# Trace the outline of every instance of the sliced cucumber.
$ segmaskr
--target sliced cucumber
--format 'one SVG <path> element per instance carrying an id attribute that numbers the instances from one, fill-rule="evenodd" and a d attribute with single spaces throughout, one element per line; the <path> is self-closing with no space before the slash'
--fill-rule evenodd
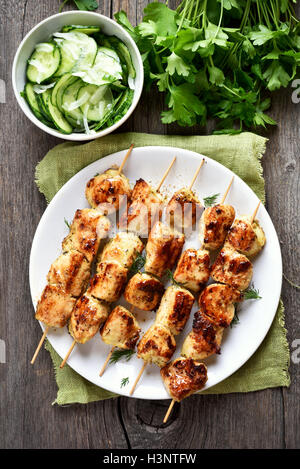
<path id="1" fill-rule="evenodd" d="M 53 89 L 51 97 L 52 103 L 52 104 L 57 106 L 60 111 L 63 111 L 62 106 L 62 97 L 65 90 L 68 86 L 72 84 L 78 80 L 78 78 L 73 76 L 69 73 L 62 76 L 57 82 L 54 88 Z"/>
<path id="2" fill-rule="evenodd" d="M 40 84 L 52 77 L 56 72 L 60 65 L 61 60 L 61 56 L 59 48 L 55 44 L 51 43 L 39 43 L 36 47 L 28 62 L 27 73 L 27 77 L 30 82 L 36 83 Z"/>
<path id="3" fill-rule="evenodd" d="M 31 83 L 27 83 L 25 86 L 24 93 L 25 98 L 31 109 L 33 113 L 40 121 L 46 125 L 51 126 L 52 126 L 50 121 L 49 123 L 49 120 L 45 119 L 43 114 L 41 112 L 37 99 L 37 94 L 34 93 L 33 86 L 35 86 Z"/>
<path id="4" fill-rule="evenodd" d="M 99 122 L 113 106 L 113 97 L 111 91 L 107 85 L 103 85 L 98 87 L 95 85 L 87 85 L 80 88 L 77 97 L 77 102 L 80 102 L 81 99 L 84 99 L 85 103 L 81 105 L 82 114 L 86 117 L 88 121 L 92 121 Z"/>
<path id="5" fill-rule="evenodd" d="M 64 33 L 69 32 L 80 32 L 86 34 L 92 34 L 99 33 L 100 31 L 100 27 L 96 26 L 92 26 L 72 25 L 66 25 L 62 28 L 62 32 Z"/>
<path id="6" fill-rule="evenodd" d="M 100 86 L 106 84 L 122 79 L 122 68 L 118 57 L 116 53 L 111 49 L 100 47 L 98 50 L 93 66 L 88 69 L 80 71 L 73 73 L 73 75 L 81 77 L 84 82 Z"/>
<path id="7" fill-rule="evenodd" d="M 62 97 L 62 108 L 64 113 L 72 118 L 76 121 L 82 121 L 83 117 L 83 114 L 79 106 L 78 107 L 74 109 L 73 107 L 73 103 L 77 100 L 77 95 L 79 90 L 82 86 L 83 84 L 82 80 L 78 79 L 74 83 L 66 87 Z"/>
<path id="8" fill-rule="evenodd" d="M 55 39 L 59 46 L 61 54 L 61 62 L 60 66 L 56 72 L 56 76 L 62 76 L 63 74 L 91 67 L 93 65 L 97 51 L 97 44 L 95 40 L 82 32 L 69 32 L 67 33 L 54 33 Z"/>
<path id="9" fill-rule="evenodd" d="M 72 126 L 70 124 L 56 106 L 52 104 L 52 100 L 50 98 L 48 101 L 48 109 L 52 119 L 54 123 L 58 130 L 65 134 L 71 134 L 73 130 Z"/>
<path id="10" fill-rule="evenodd" d="M 136 73 L 132 60 L 131 55 L 126 45 L 120 40 L 116 37 L 114 36 L 110 36 L 108 40 L 110 41 L 111 47 L 114 47 L 118 54 L 121 60 L 126 66 L 128 71 L 128 75 L 132 78 L 136 78 Z"/>
<path id="11" fill-rule="evenodd" d="M 38 94 L 36 97 L 39 108 L 41 113 L 44 117 L 47 120 L 51 121 L 51 117 L 48 111 L 48 108 L 43 99 L 41 94 Z"/>

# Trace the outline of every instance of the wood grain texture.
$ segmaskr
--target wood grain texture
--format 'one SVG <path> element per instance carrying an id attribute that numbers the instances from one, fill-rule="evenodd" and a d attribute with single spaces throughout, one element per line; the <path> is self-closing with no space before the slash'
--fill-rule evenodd
<path id="1" fill-rule="evenodd" d="M 295 448 L 300 446 L 299 422 L 300 398 L 300 365 L 291 364 L 292 385 L 289 390 L 275 389 L 253 393 L 218 396 L 194 396 L 176 405 L 167 425 L 161 423 L 169 401 L 156 402 L 122 398 L 89 404 L 63 407 L 51 406 L 56 394 L 56 387 L 49 355 L 43 350 L 33 368 L 29 361 L 42 331 L 34 319 L 28 283 L 28 263 L 32 239 L 37 225 L 47 203 L 34 185 L 34 170 L 37 163 L 49 149 L 61 141 L 47 135 L 32 125 L 19 108 L 13 95 L 10 78 L 13 56 L 23 36 L 37 23 L 58 10 L 59 1 L 33 0 L 0 0 L 0 78 L 5 80 L 7 87 L 7 104 L 0 104 L 1 132 L 0 182 L 1 188 L 0 219 L 0 338 L 6 341 L 7 364 L 0 364 L 0 448 L 7 448 L 265 448 Z M 267 207 L 275 225 L 281 242 L 285 275 L 299 283 L 300 252 L 299 209 L 299 106 L 291 102 L 292 88 L 277 94 L 273 102 L 272 114 L 279 123 L 279 127 L 268 132 L 269 142 L 264 162 L 267 196 Z M 159 113 L 163 106 L 163 96 L 153 91 L 150 98 L 145 92 L 136 111 L 122 129 L 158 133 L 206 133 L 206 129 L 186 129 L 175 126 L 163 126 L 160 122 Z M 300 337 L 300 306 L 299 291 L 293 288 L 284 280 L 282 293 L 285 304 L 289 342 Z M 114 1 L 104 0 L 97 11 L 110 16 L 121 8 L 129 13 L 130 20 L 134 23 L 141 20 L 143 7 L 149 2 L 142 0 Z M 177 2 L 171 1 L 173 7 Z"/>

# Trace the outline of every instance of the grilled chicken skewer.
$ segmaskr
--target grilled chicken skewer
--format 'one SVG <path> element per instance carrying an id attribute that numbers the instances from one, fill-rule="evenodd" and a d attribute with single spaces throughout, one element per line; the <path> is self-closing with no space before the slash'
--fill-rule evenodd
<path id="1" fill-rule="evenodd" d="M 65 358 L 60 365 L 61 369 L 65 364 L 76 343 L 84 343 L 92 338 L 98 331 L 102 323 L 107 319 L 109 312 L 109 304 L 118 300 L 121 295 L 127 280 L 128 271 L 138 255 L 143 251 L 144 246 L 141 240 L 133 233 L 119 232 L 104 248 L 99 257 L 96 273 L 90 281 L 89 287 L 82 297 L 78 300 L 72 311 L 69 327 L 69 330 L 74 340 Z"/>
<path id="2" fill-rule="evenodd" d="M 203 359 L 215 353 L 220 353 L 220 346 L 224 330 L 232 322 L 234 315 L 236 303 L 243 301 L 244 297 L 243 292 L 233 286 L 232 276 L 230 284 L 211 284 L 204 289 L 199 297 L 199 304 L 200 310 L 195 313 L 192 330 L 187 336 L 183 344 L 181 354 L 184 358 L 180 357 L 178 360 L 179 368 L 184 370 L 184 365 L 181 364 L 181 360 L 192 360 L 194 364 Z M 225 243 L 230 249 L 235 248 L 243 252 L 243 250 L 252 256 L 256 255 L 263 247 L 266 241 L 264 233 L 258 222 L 255 218 L 261 202 L 259 202 L 252 216 L 250 217 L 235 220 L 226 239 Z M 178 368 L 176 360 L 171 364 L 167 365 L 161 369 L 161 375 L 165 385 L 171 396 L 173 398 L 163 421 L 166 423 L 176 401 L 181 400 L 181 395 L 177 392 L 182 383 L 184 383 L 184 391 L 188 390 L 188 395 L 202 388 L 206 381 L 200 382 L 198 388 L 193 389 L 193 382 L 188 383 L 186 379 L 186 373 L 178 372 Z M 236 283 L 240 286 L 245 284 L 245 279 L 239 279 L 242 280 Z"/>
<path id="3" fill-rule="evenodd" d="M 125 175 L 122 172 L 124 166 L 132 151 L 134 145 L 132 144 L 126 154 L 119 168 L 117 169 L 109 169 L 102 174 L 94 176 L 93 178 L 89 180 L 86 186 L 85 194 L 88 201 L 91 206 L 98 209 L 104 214 L 112 214 L 119 210 L 126 202 L 130 200 L 132 192 L 129 182 Z"/>
<path id="4" fill-rule="evenodd" d="M 63 252 L 54 262 L 50 268 L 47 278 L 47 284 L 37 305 L 36 313 L 35 317 L 46 325 L 43 335 L 30 363 L 33 364 L 44 341 L 48 332 L 51 327 L 64 327 L 69 319 L 76 300 L 86 288 L 90 275 L 91 264 L 97 253 L 101 240 L 106 237 L 110 227 L 110 223 L 108 219 L 96 210 L 92 209 L 82 209 L 76 211 L 69 233 L 62 243 L 62 248 Z"/>
<path id="5" fill-rule="evenodd" d="M 170 360 L 176 348 L 176 344 L 174 336 L 179 334 L 185 326 L 190 314 L 194 301 L 194 297 L 187 289 L 173 285 L 167 288 L 162 298 L 156 315 L 156 319 L 153 325 L 149 328 L 140 341 L 137 347 L 138 357 L 144 360 L 143 366 L 135 381 L 130 393 L 132 395 L 139 380 L 145 368 L 148 363 L 153 363 L 161 368 Z"/>
<path id="6" fill-rule="evenodd" d="M 172 399 L 171 403 L 162 423 L 166 423 L 175 403 L 180 401 L 203 388 L 207 380 L 207 369 L 204 363 L 198 362 L 190 358 L 179 357 L 172 362 L 163 367 L 160 372 L 162 378 L 165 386 Z"/>
<path id="7" fill-rule="evenodd" d="M 110 303 L 117 301 L 121 295 L 126 282 L 129 270 L 138 254 L 142 252 L 144 247 L 137 235 L 131 232 L 120 232 L 104 248 L 97 266 L 97 272 L 90 281 L 90 285 L 86 293 L 88 297 L 95 298 L 101 302 Z M 108 312 L 106 316 L 101 314 L 97 314 L 96 324 L 93 316 L 88 314 L 85 309 L 80 307 L 74 309 L 72 314 L 76 315 L 76 323 L 77 327 L 72 327 L 72 323 L 75 324 L 71 316 L 70 327 L 70 332 L 74 340 L 66 356 L 60 365 L 61 369 L 65 364 L 70 354 L 74 348 L 77 342 L 82 343 L 82 337 L 78 333 L 80 318 L 84 323 L 84 337 L 89 333 L 89 321 L 91 321 L 93 328 L 93 334 L 89 335 L 89 339 L 94 336 L 103 321 L 107 318 Z M 157 188 L 159 190 L 175 161 L 176 157 L 174 157 L 171 163 L 165 172 Z M 100 310 L 103 312 L 104 304 Z"/>
<path id="8" fill-rule="evenodd" d="M 180 189 L 174 193 L 172 197 L 169 201 L 166 208 L 166 213 L 169 218 L 171 226 L 177 230 L 186 233 L 188 233 L 196 222 L 197 216 L 203 207 L 200 202 L 200 201 L 192 190 L 192 188 L 201 169 L 206 159 L 203 158 L 195 173 L 189 186 Z"/>
<path id="9" fill-rule="evenodd" d="M 162 178 L 156 189 L 142 179 L 139 179 L 136 183 L 132 192 L 131 203 L 121 217 L 119 224 L 120 229 L 133 232 L 142 237 L 148 237 L 150 231 L 155 221 L 160 219 L 162 211 L 162 205 L 163 199 L 159 192 L 160 189 L 175 161 L 177 157 L 174 157 Z"/>

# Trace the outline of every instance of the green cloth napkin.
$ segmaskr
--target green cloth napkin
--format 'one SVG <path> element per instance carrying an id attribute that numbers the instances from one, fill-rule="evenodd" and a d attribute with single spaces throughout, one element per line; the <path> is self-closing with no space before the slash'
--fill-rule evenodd
<path id="1" fill-rule="evenodd" d="M 83 144 L 68 142 L 58 145 L 48 152 L 42 161 L 36 167 L 36 182 L 39 189 L 49 202 L 60 188 L 75 174 L 84 167 L 105 156 L 118 151 L 126 149 L 134 142 L 135 147 L 152 145 L 171 146 L 187 149 L 200 153 L 217 161 L 226 166 L 242 178 L 253 190 L 261 200 L 265 201 L 264 182 L 260 160 L 265 150 L 266 139 L 251 133 L 244 133 L 232 136 L 176 136 L 133 133 L 114 134 Z M 230 377 L 203 393 L 208 394 L 215 394 L 252 391 L 279 386 L 289 386 L 290 380 L 288 371 L 289 365 L 289 350 L 284 323 L 284 307 L 280 300 L 276 315 L 269 332 L 259 348 L 246 364 Z M 55 402 L 60 405 L 75 403 L 84 403 L 111 398 L 116 395 L 92 384 L 83 378 L 66 365 L 63 369 L 58 368 L 61 360 L 48 341 L 45 347 L 50 353 L 54 366 L 58 392 Z"/>

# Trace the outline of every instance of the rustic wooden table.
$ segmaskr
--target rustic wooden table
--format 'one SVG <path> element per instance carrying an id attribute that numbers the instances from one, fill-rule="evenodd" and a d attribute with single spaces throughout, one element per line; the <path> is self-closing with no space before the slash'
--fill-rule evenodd
<path id="1" fill-rule="evenodd" d="M 11 82 L 11 66 L 16 49 L 24 35 L 37 23 L 58 11 L 58 0 L 0 0 L 0 78 L 6 82 L 6 104 L 0 104 L 1 120 L 1 166 L 0 245 L 1 252 L 0 337 L 6 344 L 6 364 L 0 364 L 0 447 L 5 448 L 249 448 L 294 448 L 300 446 L 300 364 L 291 363 L 291 389 L 270 389 L 256 393 L 191 397 L 176 407 L 166 427 L 161 424 L 169 401 L 154 402 L 122 398 L 84 405 L 74 405 L 66 407 L 50 406 L 56 395 L 56 386 L 49 354 L 42 350 L 34 368 L 30 364 L 30 358 L 40 336 L 40 327 L 34 319 L 28 281 L 28 263 L 32 239 L 37 225 L 46 206 L 44 198 L 38 191 L 34 181 L 35 166 L 50 148 L 61 142 L 36 128 L 21 112 L 14 97 Z M 282 248 L 284 273 L 299 284 L 300 244 L 300 218 L 298 206 L 300 190 L 299 177 L 299 105 L 293 104 L 291 98 L 293 90 L 290 88 L 275 95 L 272 114 L 279 124 L 277 128 L 268 132 L 269 142 L 263 164 L 267 196 L 267 207 L 277 230 Z M 121 129 L 158 133 L 197 133 L 199 129 L 184 129 L 173 126 L 164 126 L 160 123 L 159 112 L 163 105 L 162 97 L 155 94 L 151 100 L 144 96 L 133 116 Z M 300 338 L 300 323 L 299 319 L 300 301 L 299 292 L 284 280 L 282 294 L 285 304 L 289 343 Z M 128 12 L 130 20 L 135 23 L 141 20 L 143 9 L 148 2 L 143 0 L 104 1 L 100 1 L 99 12 L 109 16 L 121 9 Z"/>

